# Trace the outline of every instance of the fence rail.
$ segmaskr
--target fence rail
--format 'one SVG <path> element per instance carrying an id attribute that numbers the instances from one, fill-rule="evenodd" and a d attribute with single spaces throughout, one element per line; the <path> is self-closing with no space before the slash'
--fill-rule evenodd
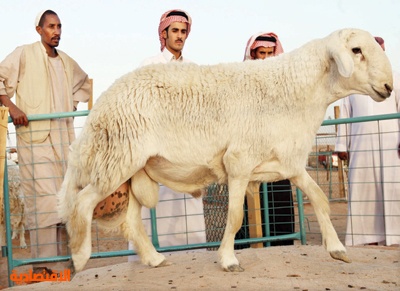
<path id="1" fill-rule="evenodd" d="M 348 183 L 346 172 L 346 167 L 339 169 L 333 142 L 336 137 L 336 131 L 332 128 L 340 123 L 377 122 L 383 120 L 400 119 L 400 114 L 383 115 L 333 120 L 325 120 L 322 124 L 320 131 L 316 137 L 313 150 L 310 154 L 307 169 L 309 173 L 324 191 L 330 200 L 340 200 L 346 202 L 348 198 Z M 10 208 L 10 202 L 8 182 L 9 178 L 8 173 L 9 168 L 6 163 L 4 177 L 4 203 L 6 234 L 6 245 L 2 247 L 2 255 L 7 258 L 9 276 L 14 268 L 30 264 L 65 261 L 70 260 L 70 254 L 52 257 L 40 258 L 15 258 L 13 251 L 20 247 L 13 244 L 11 221 L 12 215 Z M 133 255 L 136 253 L 127 249 L 127 244 L 121 235 L 111 235 L 98 229 L 94 221 L 92 228 L 93 253 L 90 258 L 103 258 Z M 298 208 L 296 215 L 296 231 L 291 234 L 272 236 L 263 236 L 236 240 L 235 245 L 271 242 L 279 240 L 292 239 L 298 240 L 304 244 L 306 240 L 306 234 L 305 223 L 308 219 L 304 216 L 303 205 L 303 194 L 295 188 L 295 201 Z M 158 251 L 165 252 L 193 249 L 211 249 L 219 246 L 221 241 L 207 241 L 206 243 L 188 244 L 176 246 L 160 247 L 158 243 L 158 234 L 154 211 L 151 211 L 152 231 L 151 235 L 153 243 Z M 29 116 L 30 121 L 71 117 L 75 117 L 75 129 L 78 135 L 89 110 L 70 113 L 63 113 Z M 221 226 L 214 228 L 206 223 L 206 231 L 218 233 L 221 238 Z M 223 225 L 225 217 L 220 214 L 224 212 L 218 208 L 211 219 L 215 221 L 219 215 Z M 10 139 L 16 139 L 16 131 L 9 130 Z M 28 247 L 33 247 L 34 243 L 29 241 Z M 400 236 L 400 230 L 395 235 Z M 400 184 L 400 177 L 396 182 Z M 270 227 L 264 223 L 263 227 Z M 8 285 L 13 286 L 10 280 Z M 343 174 L 340 180 L 340 173 Z M 11 119 L 7 120 L 11 124 Z M 268 228 L 265 233 L 269 233 Z M 304 198 L 307 203 L 307 197 Z M 11 145 L 6 148 L 10 149 Z"/>

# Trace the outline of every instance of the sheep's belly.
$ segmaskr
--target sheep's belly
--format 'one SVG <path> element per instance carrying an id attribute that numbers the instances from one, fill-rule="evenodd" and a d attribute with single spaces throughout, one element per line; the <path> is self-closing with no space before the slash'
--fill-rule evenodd
<path id="1" fill-rule="evenodd" d="M 206 165 L 197 165 L 175 164 L 161 157 L 151 157 L 148 161 L 145 167 L 145 170 L 152 179 L 165 185 L 172 183 L 177 183 L 183 185 L 187 185 L 190 189 L 187 190 L 199 189 L 214 182 L 221 182 L 222 180 L 226 180 L 225 174 L 223 172 L 216 174 L 215 170 Z"/>

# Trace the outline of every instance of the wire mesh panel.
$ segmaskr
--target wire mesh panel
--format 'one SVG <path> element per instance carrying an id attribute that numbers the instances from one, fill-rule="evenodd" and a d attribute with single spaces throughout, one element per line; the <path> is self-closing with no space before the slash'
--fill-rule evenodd
<path id="1" fill-rule="evenodd" d="M 65 228 L 60 222 L 57 211 L 57 193 L 65 175 L 69 146 L 74 137 L 74 133 L 67 124 L 73 122 L 72 117 L 60 118 L 56 113 L 52 118 L 46 117 L 36 119 L 49 121 L 39 130 L 29 131 L 29 128 L 17 133 L 10 123 L 7 141 L 8 169 L 9 202 L 12 211 L 17 213 L 11 213 L 12 221 L 16 221 L 15 217 L 21 216 L 21 221 L 29 234 L 27 238 L 28 247 L 33 258 L 44 257 L 50 257 L 67 253 L 67 239 Z M 78 125 L 82 119 L 76 117 L 75 121 Z"/>
<path id="2" fill-rule="evenodd" d="M 400 245 L 400 239 L 400 184 L 399 180 L 400 174 L 400 143 L 399 120 L 391 119 L 387 120 L 367 121 L 340 125 L 338 130 L 337 149 L 343 158 L 348 160 L 348 217 L 345 241 L 346 245 L 359 245 L 371 243 L 389 245 Z M 375 110 L 379 108 L 376 104 Z"/>
<path id="3" fill-rule="evenodd" d="M 260 218 L 258 222 L 250 220 L 254 211 L 249 211 L 249 199 L 245 199 L 243 211 L 244 213 L 242 226 L 236 234 L 235 239 L 236 240 L 235 249 L 250 248 L 250 243 L 237 242 L 241 240 L 257 237 L 268 237 L 294 233 L 295 229 L 294 225 L 295 221 L 292 188 L 288 180 L 272 183 L 262 183 L 257 191 L 253 192 L 249 188 L 246 198 L 253 198 L 250 196 L 259 195 L 260 203 L 254 210 L 260 214 Z M 207 188 L 207 194 L 204 198 L 204 214 L 206 225 L 206 233 L 208 242 L 222 241 L 227 220 L 227 216 L 229 199 L 229 193 L 227 185 L 213 184 Z M 293 244 L 293 239 L 275 242 L 264 242 L 259 246 L 282 245 Z M 252 233 L 250 229 L 259 226 L 260 231 Z M 214 251 L 217 248 L 209 248 Z"/>
<path id="4" fill-rule="evenodd" d="M 69 145 L 73 138 L 73 133 L 64 123 L 65 118 L 72 121 L 70 117 L 60 113 L 35 116 L 34 120 L 50 120 L 51 128 L 45 127 L 38 131 L 31 133 L 17 133 L 13 125 L 9 124 L 7 140 L 7 159 L 4 192 L 5 201 L 4 206 L 6 218 L 6 233 L 1 233 L 2 254 L 7 257 L 9 275 L 15 268 L 30 264 L 39 264 L 48 266 L 54 270 L 54 266 L 67 266 L 69 263 L 61 263 L 69 258 L 68 238 L 65 227 L 58 218 L 57 203 L 57 193 L 65 175 Z M 96 221 L 92 224 L 93 253 L 115 250 L 127 250 L 127 242 L 117 233 L 103 231 L 98 229 Z M 70 115 L 74 115 L 75 131 L 79 132 L 84 119 L 88 112 L 75 112 Z M 42 131 L 46 133 L 39 141 L 34 141 L 37 132 L 40 136 Z"/>
<path id="5" fill-rule="evenodd" d="M 227 185 L 223 184 L 213 184 L 207 188 L 207 195 L 203 198 L 204 210 L 204 216 L 206 228 L 206 236 L 207 242 L 217 242 L 222 240 L 227 220 L 228 204 L 229 200 L 228 195 L 229 195 Z M 210 250 L 215 250 L 218 248 L 207 248 Z"/>
<path id="6" fill-rule="evenodd" d="M 331 219 L 335 222 L 345 220 L 344 225 L 339 236 L 345 245 L 363 245 L 367 244 L 396 245 L 400 244 L 400 199 L 400 171 L 399 132 L 398 127 L 400 114 L 389 114 L 385 115 L 368 116 L 324 121 L 323 125 L 315 139 L 315 145 L 310 155 L 307 169 L 309 173 L 317 182 L 328 196 L 331 201 L 342 201 L 346 203 L 346 211 L 338 213 L 332 212 Z M 325 128 L 333 128 L 336 124 L 340 129 L 338 135 L 334 134 L 332 139 L 331 130 Z M 347 157 L 344 161 L 337 157 L 342 153 L 346 153 Z M 314 220 L 314 214 L 310 214 L 307 219 L 310 221 Z M 319 229 L 315 229 L 312 235 L 319 233 Z"/>
<path id="7" fill-rule="evenodd" d="M 344 185 L 343 180 L 338 177 L 342 174 L 340 171 L 347 170 L 346 164 L 339 160 L 335 150 L 336 133 L 334 125 L 328 125 L 326 126 L 321 126 L 315 138 L 315 142 L 307 162 L 307 170 L 311 177 L 314 179 L 324 192 L 324 193 L 328 195 L 329 199 L 346 199 L 346 193 L 343 189 Z"/>
<path id="8" fill-rule="evenodd" d="M 7 181 L 4 194 L 7 200 L 5 204 L 6 216 L 12 220 L 6 223 L 7 229 L 6 242 L 3 248 L 3 255 L 7 257 L 9 275 L 12 270 L 31 264 L 66 263 L 70 258 L 68 243 L 65 227 L 58 218 L 56 196 L 64 177 L 67 165 L 67 158 L 71 132 L 66 128 L 58 125 L 58 120 L 74 116 L 75 131 L 78 136 L 88 111 L 82 112 L 51 114 L 36 116 L 37 120 L 49 119 L 53 121 L 51 130 L 58 133 L 50 135 L 51 141 L 43 144 L 20 141 L 13 127 L 10 123 L 7 150 L 10 154 L 15 150 L 18 139 L 18 158 L 13 165 L 7 166 Z M 161 252 L 201 248 L 211 250 L 218 246 L 223 236 L 226 224 L 229 199 L 227 185 L 215 185 L 209 187 L 203 200 L 197 200 L 196 203 L 201 203 L 204 213 L 199 214 L 190 212 L 184 207 L 185 212 L 176 216 L 186 225 L 192 225 L 194 220 L 204 219 L 206 229 L 194 230 L 190 232 L 171 232 L 168 227 L 172 223 L 162 224 L 162 220 L 169 220 L 171 216 L 163 215 L 160 207 L 173 209 L 169 205 L 173 200 L 182 201 L 195 200 L 184 194 L 173 199 L 162 199 L 155 210 L 151 210 L 149 214 L 158 213 L 156 221 L 152 215 L 147 216 L 142 213 L 144 223 L 151 221 L 151 230 L 150 235 L 157 250 Z M 95 220 L 91 227 L 92 245 L 92 253 L 91 258 L 101 258 L 132 255 L 134 251 L 128 250 L 128 244 L 122 234 L 115 232 L 108 232 L 99 228 Z M 270 223 L 259 223 L 260 228 L 265 228 L 255 236 L 250 233 L 256 224 L 248 218 L 268 208 L 264 205 L 259 204 L 258 206 L 246 205 L 244 209 L 245 213 L 242 229 L 238 232 L 236 246 L 260 243 L 262 247 L 271 231 L 264 227 Z M 187 238 L 182 245 L 158 245 L 158 241 L 171 235 L 179 235 Z M 197 243 L 190 238 L 198 232 L 205 232 L 206 240 L 202 243 Z M 300 231 L 292 234 L 291 239 L 302 239 Z M 12 196 L 12 192 L 19 192 L 18 199 Z M 19 233 L 14 221 L 20 221 Z M 25 239 L 26 248 L 22 253 L 24 246 L 23 239 Z M 262 214 L 267 221 L 270 216 Z M 17 236 L 11 236 L 14 230 Z M 36 153 L 41 153 L 38 160 Z M 19 190 L 13 190 L 16 186 Z M 18 245 L 18 237 L 21 243 Z M 146 208 L 144 212 L 150 211 Z"/>

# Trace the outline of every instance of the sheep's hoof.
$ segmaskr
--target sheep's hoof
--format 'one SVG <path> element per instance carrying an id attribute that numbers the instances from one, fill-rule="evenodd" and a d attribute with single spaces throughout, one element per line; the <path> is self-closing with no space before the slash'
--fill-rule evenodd
<path id="1" fill-rule="evenodd" d="M 333 259 L 340 260 L 347 263 L 351 263 L 351 259 L 347 256 L 346 252 L 342 251 L 333 251 L 331 252 L 330 253 L 330 254 Z"/>
<path id="2" fill-rule="evenodd" d="M 243 269 L 240 265 L 231 265 L 226 268 L 224 268 L 224 271 L 229 272 L 242 272 L 244 271 L 244 267 Z"/>
<path id="3" fill-rule="evenodd" d="M 74 273 L 76 273 L 75 267 L 73 261 L 71 260 L 69 260 L 68 268 L 71 270 L 71 274 Z"/>
<path id="4" fill-rule="evenodd" d="M 154 267 L 156 268 L 168 266 L 172 265 L 172 262 L 171 262 L 167 260 L 163 260 L 161 263 Z"/>
<path id="5" fill-rule="evenodd" d="M 70 279 L 71 281 L 76 274 L 76 272 L 73 261 L 71 260 L 69 260 L 70 264 L 66 267 L 69 269 L 70 269 Z"/>

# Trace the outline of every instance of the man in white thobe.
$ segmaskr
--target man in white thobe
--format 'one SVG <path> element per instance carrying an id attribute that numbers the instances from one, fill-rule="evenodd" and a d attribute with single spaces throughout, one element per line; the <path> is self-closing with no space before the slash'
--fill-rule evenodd
<path id="1" fill-rule="evenodd" d="M 30 244 L 32 257 L 48 257 L 60 255 L 61 237 L 61 227 L 57 212 L 57 202 L 56 195 L 61 185 L 66 168 L 69 144 L 75 139 L 73 118 L 67 118 L 36 121 L 28 121 L 27 115 L 63 112 L 72 112 L 79 102 L 88 102 L 91 92 L 91 84 L 87 75 L 72 58 L 60 50 L 56 50 L 61 36 L 61 23 L 56 13 L 50 9 L 39 13 L 35 22 L 36 30 L 41 37 L 41 41 L 21 46 L 17 48 L 0 63 L 0 104 L 9 107 L 9 113 L 16 127 L 17 137 L 18 159 L 21 178 L 21 191 L 25 197 L 27 224 L 30 234 Z M 15 105 L 10 99 L 15 95 Z M 50 269 L 43 267 L 45 271 Z M 49 262 L 46 266 L 50 268 Z"/>
<path id="2" fill-rule="evenodd" d="M 349 158 L 349 193 L 347 227 L 345 245 L 382 244 L 389 245 L 400 244 L 400 133 L 399 119 L 343 124 L 338 126 L 338 137 L 334 151 L 339 152 L 339 158 L 344 159 Z M 400 112 L 400 78 L 398 74 L 394 74 L 394 89 L 390 97 L 382 102 L 376 102 L 371 99 L 361 95 L 352 95 L 343 99 L 340 108 L 340 118 L 347 118 L 396 113 Z M 376 37 L 378 41 L 384 49 L 383 39 Z"/>

